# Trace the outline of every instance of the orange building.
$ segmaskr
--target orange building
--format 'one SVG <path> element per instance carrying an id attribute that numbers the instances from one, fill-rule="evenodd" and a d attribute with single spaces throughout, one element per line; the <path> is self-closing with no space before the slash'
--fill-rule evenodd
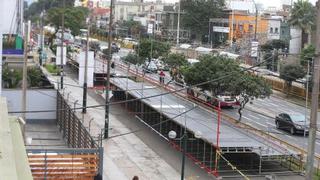
<path id="1" fill-rule="evenodd" d="M 228 38 L 231 41 L 234 36 L 235 39 L 239 39 L 247 37 L 254 37 L 255 29 L 255 22 L 256 18 L 255 15 L 249 14 L 245 12 L 237 11 L 233 11 L 235 12 L 230 12 L 229 17 L 229 24 L 230 32 Z M 258 16 L 257 25 L 257 38 L 263 34 L 267 35 L 268 29 L 268 20 L 260 16 Z"/>

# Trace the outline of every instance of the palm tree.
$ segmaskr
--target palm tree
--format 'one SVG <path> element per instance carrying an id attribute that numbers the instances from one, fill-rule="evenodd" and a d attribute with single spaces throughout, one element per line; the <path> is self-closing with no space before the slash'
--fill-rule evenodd
<path id="1" fill-rule="evenodd" d="M 315 8 L 308 0 L 298 0 L 298 1 L 294 3 L 294 7 L 291 11 L 291 16 L 288 22 L 293 26 L 295 26 L 301 28 L 302 32 L 302 38 L 301 47 L 303 48 L 305 43 L 311 44 L 311 33 L 315 26 L 316 9 Z"/>

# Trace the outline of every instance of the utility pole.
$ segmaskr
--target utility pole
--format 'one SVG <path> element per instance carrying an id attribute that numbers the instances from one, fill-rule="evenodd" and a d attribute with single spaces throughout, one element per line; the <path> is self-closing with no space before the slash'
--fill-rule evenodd
<path id="1" fill-rule="evenodd" d="M 90 24 L 90 18 L 88 18 L 87 24 L 88 22 L 87 39 L 86 48 L 84 64 L 84 73 L 83 90 L 82 107 L 82 113 L 86 113 L 87 111 L 87 95 L 88 83 L 87 85 L 88 77 L 88 61 L 89 45 L 89 39 L 90 31 L 90 27 L 89 22 Z"/>
<path id="2" fill-rule="evenodd" d="M 88 18 L 88 22 L 87 20 L 88 26 L 86 38 L 86 42 L 85 59 L 85 63 L 84 76 L 83 93 L 83 104 L 82 113 L 86 113 L 87 99 L 87 77 L 88 63 L 88 59 L 89 43 L 90 26 L 89 22 L 90 24 L 90 18 Z"/>
<path id="3" fill-rule="evenodd" d="M 64 50 L 63 52 L 64 48 L 64 34 L 65 28 L 64 24 L 65 16 L 65 0 L 63 0 L 63 6 L 62 21 L 62 26 L 61 41 L 61 64 L 60 79 L 60 88 L 63 89 L 64 73 Z"/>
<path id="4" fill-rule="evenodd" d="M 27 33 L 28 28 L 28 24 L 26 22 L 25 26 L 24 35 L 24 54 L 23 71 L 22 89 L 22 117 L 25 122 L 26 120 L 26 113 L 25 115 L 27 100 L 27 67 L 28 47 L 28 31 Z"/>
<path id="5" fill-rule="evenodd" d="M 311 180 L 313 179 L 314 171 L 314 166 L 315 144 L 316 137 L 317 123 L 317 119 L 318 103 L 319 89 L 320 71 L 319 67 L 320 63 L 320 55 L 319 57 L 320 49 L 320 37 L 316 36 L 317 40 L 316 47 L 316 55 L 314 61 L 314 71 L 313 80 L 312 95 L 311 102 L 310 127 L 309 131 L 308 150 L 306 168 L 306 180 Z M 319 7 L 320 5 L 318 0 L 316 5 L 317 11 L 317 25 L 316 34 L 319 35 L 320 33 L 320 11 Z"/>
<path id="6" fill-rule="evenodd" d="M 255 27 L 254 40 L 257 40 L 257 31 L 258 17 L 258 11 L 256 3 L 254 1 L 255 5 L 256 12 L 255 15 Z"/>
<path id="7" fill-rule="evenodd" d="M 105 120 L 104 133 L 104 137 L 105 139 L 109 137 L 109 100 L 110 82 L 110 68 L 112 57 L 112 50 L 111 46 L 112 42 L 112 37 L 113 19 L 113 6 L 114 0 L 111 0 L 110 5 L 109 25 L 108 38 L 109 42 L 108 43 L 108 48 L 109 52 L 107 58 L 107 71 L 106 90 L 106 97 L 105 105 L 106 103 L 105 112 Z"/>
<path id="8" fill-rule="evenodd" d="M 39 62 L 40 66 L 42 66 L 43 56 L 43 45 L 44 47 L 43 42 L 44 37 L 42 36 L 44 36 L 43 32 L 44 16 L 44 9 L 41 13 L 40 17 L 41 16 L 40 22 L 41 20 L 41 24 L 40 39 L 40 51 Z"/>
<path id="9" fill-rule="evenodd" d="M 181 0 L 179 0 L 178 14 L 177 27 L 177 36 L 176 45 L 178 46 L 179 45 L 180 31 L 180 20 L 181 6 Z"/>

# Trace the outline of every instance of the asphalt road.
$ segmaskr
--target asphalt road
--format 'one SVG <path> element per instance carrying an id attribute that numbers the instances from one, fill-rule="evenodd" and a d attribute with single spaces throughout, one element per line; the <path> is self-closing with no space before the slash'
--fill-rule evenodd
<path id="1" fill-rule="evenodd" d="M 252 104 L 248 103 L 245 108 L 243 112 L 242 121 L 253 126 L 254 127 L 274 135 L 285 141 L 302 148 L 306 150 L 308 142 L 308 136 L 303 138 L 303 135 L 292 135 L 288 132 L 281 130 L 276 129 L 275 124 L 274 117 L 280 113 L 285 112 L 297 112 L 305 115 L 305 107 L 300 106 L 292 103 L 278 96 L 273 95 L 269 98 L 263 99 L 256 99 L 252 101 Z M 240 117 L 237 111 L 237 107 L 234 108 L 224 109 L 223 108 L 223 112 L 237 119 Z M 320 134 L 318 131 L 317 133 L 316 148 L 315 152 L 320 155 Z M 155 81 L 159 81 L 158 74 L 146 73 L 146 77 L 153 79 Z M 125 49 L 121 49 L 121 50 L 116 56 L 122 57 L 129 53 L 129 51 Z M 167 73 L 165 83 L 169 81 L 169 76 Z M 181 88 L 180 86 L 172 85 L 176 88 Z M 318 119 L 320 119 L 320 113 L 318 113 Z M 308 117 L 310 113 L 310 110 L 308 110 Z M 143 69 L 139 68 L 139 72 Z M 120 67 L 116 69 L 121 70 Z M 131 67 L 132 70 L 134 67 Z"/>

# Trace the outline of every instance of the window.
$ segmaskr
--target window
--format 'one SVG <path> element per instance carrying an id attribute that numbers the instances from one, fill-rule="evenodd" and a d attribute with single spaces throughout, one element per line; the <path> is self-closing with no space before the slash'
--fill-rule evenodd
<path id="1" fill-rule="evenodd" d="M 271 27 L 270 29 L 270 33 L 273 33 L 273 28 Z"/>
<path id="2" fill-rule="evenodd" d="M 243 25 L 239 25 L 239 30 L 242 31 L 243 31 Z"/>
<path id="3" fill-rule="evenodd" d="M 253 25 L 250 24 L 249 27 L 249 32 L 252 32 L 253 30 Z"/>
<path id="4" fill-rule="evenodd" d="M 278 33 L 278 28 L 275 28 L 275 33 L 278 34 L 279 32 Z"/>

